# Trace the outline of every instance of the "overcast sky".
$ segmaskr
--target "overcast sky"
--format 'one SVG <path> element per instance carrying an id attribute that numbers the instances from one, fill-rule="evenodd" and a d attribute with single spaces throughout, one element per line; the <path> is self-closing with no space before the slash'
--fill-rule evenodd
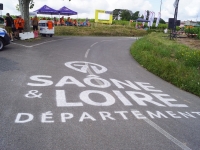
<path id="1" fill-rule="evenodd" d="M 45 5 L 45 4 L 55 9 L 59 9 L 63 6 L 69 7 L 68 8 L 78 12 L 78 16 L 70 16 L 73 18 L 85 18 L 87 17 L 91 19 L 95 17 L 94 16 L 95 9 L 100 9 L 108 11 L 111 11 L 115 9 L 128 9 L 132 11 L 132 12 L 139 11 L 142 13 L 146 10 L 154 11 L 156 15 L 157 17 L 157 15 L 160 10 L 160 8 L 161 0 L 71 0 L 69 3 L 69 0 L 34 0 L 35 4 L 34 8 L 29 11 L 32 11 L 36 10 Z M 180 0 L 179 3 L 178 19 L 182 21 L 190 20 L 197 21 L 195 20 L 200 21 L 200 0 Z M 175 0 L 162 0 L 161 14 L 163 19 L 168 22 L 168 18 L 173 18 L 174 11 L 174 7 L 173 4 Z M 0 0 L 0 3 L 3 3 L 4 6 L 4 10 L 0 14 L 4 15 L 8 12 L 12 15 L 19 15 L 19 13 L 16 9 L 16 6 L 18 2 L 18 0 Z"/>

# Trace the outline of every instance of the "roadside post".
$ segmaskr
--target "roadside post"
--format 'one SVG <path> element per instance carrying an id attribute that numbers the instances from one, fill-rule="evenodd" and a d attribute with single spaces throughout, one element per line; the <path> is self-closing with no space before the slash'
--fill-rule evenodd
<path id="1" fill-rule="evenodd" d="M 170 40 L 172 35 L 172 40 L 175 36 L 176 38 L 176 28 L 177 20 L 178 8 L 179 0 L 175 0 L 174 5 L 175 9 L 174 16 L 174 22 L 172 32 L 172 34 L 170 34 Z"/>

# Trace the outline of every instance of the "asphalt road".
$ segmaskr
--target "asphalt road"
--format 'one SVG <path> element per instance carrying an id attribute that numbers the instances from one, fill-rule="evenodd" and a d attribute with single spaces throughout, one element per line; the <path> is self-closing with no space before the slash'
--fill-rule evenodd
<path id="1" fill-rule="evenodd" d="M 0 150 L 111 150 L 191 150 L 200 150 L 200 98 L 196 96 L 181 90 L 157 77 L 146 70 L 135 61 L 130 54 L 130 46 L 137 38 L 115 37 L 48 37 L 30 42 L 24 41 L 16 41 L 0 52 Z"/>

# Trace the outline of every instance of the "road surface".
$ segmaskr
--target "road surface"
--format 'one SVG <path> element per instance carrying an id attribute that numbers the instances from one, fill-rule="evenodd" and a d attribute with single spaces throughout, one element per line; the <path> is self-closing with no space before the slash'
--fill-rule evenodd
<path id="1" fill-rule="evenodd" d="M 130 54 L 130 46 L 137 38 L 119 37 L 47 37 L 39 40 L 35 40 L 31 42 L 25 41 L 16 41 L 0 52 L 0 150 L 7 150 L 95 150 L 191 150 L 200 150 L 200 98 L 196 96 L 181 90 L 157 77 L 146 70 L 135 61 Z"/>

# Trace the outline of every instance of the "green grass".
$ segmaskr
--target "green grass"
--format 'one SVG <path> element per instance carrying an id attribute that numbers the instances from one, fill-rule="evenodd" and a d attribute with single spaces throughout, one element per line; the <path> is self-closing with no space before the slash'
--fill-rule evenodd
<path id="1" fill-rule="evenodd" d="M 71 35 L 88 36 L 143 36 L 147 34 L 148 33 L 144 30 L 137 30 L 133 27 L 127 27 L 119 25 L 118 26 L 114 25 L 109 25 L 97 24 L 93 24 L 89 27 L 83 27 L 65 26 L 56 26 L 55 29 L 55 35 Z"/>
<path id="2" fill-rule="evenodd" d="M 164 38 L 162 33 L 152 33 L 137 41 L 132 45 L 131 49 L 131 53 L 136 60 L 144 67 L 148 69 L 151 72 L 155 74 L 165 80 L 171 83 L 184 90 L 194 94 L 200 97 L 200 50 L 198 50 L 192 49 L 184 45 L 180 44 L 179 44 L 175 41 L 171 41 L 167 38 L 165 36 Z"/>

